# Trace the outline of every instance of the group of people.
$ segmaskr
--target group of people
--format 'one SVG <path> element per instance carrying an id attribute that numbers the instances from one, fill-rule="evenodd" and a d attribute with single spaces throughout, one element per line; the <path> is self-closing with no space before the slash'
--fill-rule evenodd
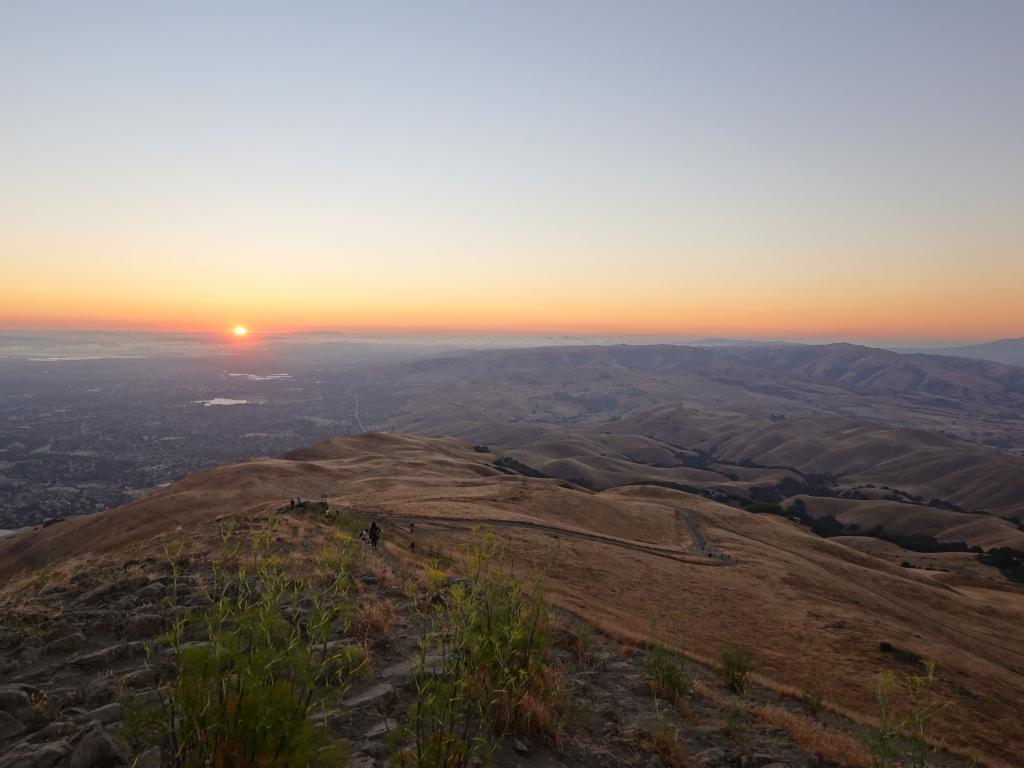
<path id="1" fill-rule="evenodd" d="M 381 530 L 374 519 L 368 529 L 361 531 L 360 538 L 371 543 L 372 548 L 376 549 L 380 540 L 381 534 Z"/>
<path id="2" fill-rule="evenodd" d="M 374 519 L 368 528 L 360 531 L 359 536 L 361 540 L 370 543 L 371 547 L 375 549 L 377 548 L 381 538 L 382 530 Z M 289 500 L 289 509 L 293 510 L 305 508 L 308 502 L 304 501 L 301 497 L 296 497 Z M 324 507 L 324 515 L 328 518 L 332 518 L 332 510 L 324 502 L 320 502 Z M 409 529 L 410 534 L 415 534 L 415 522 L 409 522 Z M 415 551 L 415 542 L 410 542 L 410 550 Z"/>

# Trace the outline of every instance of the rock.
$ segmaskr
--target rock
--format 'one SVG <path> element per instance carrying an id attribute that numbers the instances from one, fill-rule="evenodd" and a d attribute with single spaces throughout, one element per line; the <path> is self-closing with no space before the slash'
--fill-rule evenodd
<path id="1" fill-rule="evenodd" d="M 173 690 L 171 686 L 165 686 L 159 689 L 151 688 L 137 692 L 133 697 L 134 701 L 138 703 L 149 707 L 156 708 L 162 706 L 165 701 L 169 700 Z"/>
<path id="2" fill-rule="evenodd" d="M 122 676 L 121 681 L 122 685 L 126 688 L 135 689 L 141 689 L 150 688 L 154 686 L 156 682 L 156 675 L 154 670 L 147 668 L 140 668 L 127 673 Z"/>
<path id="3" fill-rule="evenodd" d="M 381 672 L 381 676 L 386 679 L 394 679 L 403 680 L 409 677 L 418 666 L 420 659 L 418 656 L 406 661 L 397 663 L 386 668 Z M 442 661 L 441 655 L 436 653 L 432 653 L 427 655 L 424 660 L 427 671 L 435 671 L 439 668 Z"/>
<path id="4" fill-rule="evenodd" d="M 513 740 L 513 747 L 516 752 L 522 754 L 526 754 L 530 752 L 529 748 L 526 743 L 517 738 Z"/>
<path id="5" fill-rule="evenodd" d="M 19 630 L 13 628 L 9 629 L 0 629 L 0 649 L 12 649 L 17 647 L 25 640 L 25 635 Z M 0 617 L 0 621 L 6 621 L 5 617 Z"/>
<path id="6" fill-rule="evenodd" d="M 81 701 L 88 707 L 97 707 L 109 703 L 114 700 L 117 690 L 116 680 L 110 675 L 101 675 L 88 683 L 83 687 L 81 695 Z"/>
<path id="7" fill-rule="evenodd" d="M 74 632 L 58 639 L 52 641 L 45 646 L 45 652 L 49 655 L 58 655 L 77 652 L 84 645 L 86 640 L 85 635 L 80 632 Z"/>
<path id="8" fill-rule="evenodd" d="M 342 699 L 342 705 L 351 709 L 390 695 L 393 693 L 394 689 L 390 683 L 383 682 Z"/>
<path id="9" fill-rule="evenodd" d="M 81 704 L 81 688 L 62 687 L 52 689 L 48 692 L 47 697 L 48 702 L 52 702 L 60 709 Z"/>
<path id="10" fill-rule="evenodd" d="M 726 753 L 724 749 L 718 748 L 709 748 L 699 753 L 695 756 L 695 760 L 698 766 L 702 768 L 715 768 L 725 764 L 726 758 Z"/>
<path id="11" fill-rule="evenodd" d="M 25 732 L 25 727 L 20 720 L 16 718 L 8 712 L 0 711 L 0 743 L 19 736 Z"/>
<path id="12" fill-rule="evenodd" d="M 75 736 L 80 732 L 81 728 L 73 722 L 61 720 L 52 722 L 48 724 L 31 736 L 29 740 L 33 742 L 49 742 L 64 739 L 68 739 Z"/>
<path id="13" fill-rule="evenodd" d="M 16 719 L 23 722 L 29 718 L 33 712 L 31 700 L 28 694 L 20 685 L 5 685 L 0 688 L 0 712 L 4 712 Z"/>
<path id="14" fill-rule="evenodd" d="M 41 657 L 43 652 L 41 648 L 37 647 L 28 647 L 20 652 L 19 657 L 22 662 L 26 664 L 33 664 Z"/>
<path id="15" fill-rule="evenodd" d="M 212 600 L 205 594 L 197 592 L 189 596 L 184 602 L 185 605 L 193 607 L 207 607 L 212 604 Z"/>
<path id="16" fill-rule="evenodd" d="M 135 639 L 141 639 L 153 637 L 161 632 L 164 626 L 164 620 L 160 615 L 148 613 L 134 615 L 128 619 L 127 628 L 127 633 L 130 638 Z"/>
<path id="17" fill-rule="evenodd" d="M 94 728 L 87 733 L 78 744 L 71 756 L 69 768 L 116 768 L 117 766 L 128 765 L 131 760 L 131 750 L 127 742 L 120 736 L 109 732 L 101 728 Z"/>
<path id="18" fill-rule="evenodd" d="M 144 643 L 137 641 L 105 647 L 92 653 L 78 656 L 71 659 L 70 663 L 85 669 L 106 667 L 116 660 L 141 653 L 144 649 Z"/>
<path id="19" fill-rule="evenodd" d="M 376 768 L 377 763 L 375 759 L 372 755 L 360 753 L 351 757 L 346 765 L 350 768 Z"/>
<path id="20" fill-rule="evenodd" d="M 163 598 L 167 592 L 167 587 L 159 581 L 155 581 L 141 589 L 136 593 L 137 597 L 146 602 L 156 602 Z"/>
<path id="21" fill-rule="evenodd" d="M 62 762 L 71 751 L 70 745 L 65 741 L 59 741 L 42 744 L 21 743 L 0 757 L 0 768 L 50 768 Z"/>
<path id="22" fill-rule="evenodd" d="M 114 584 L 105 584 L 85 593 L 78 598 L 78 603 L 85 605 L 91 605 L 105 601 L 113 595 L 114 591 Z"/>
<path id="23" fill-rule="evenodd" d="M 365 739 L 370 740 L 383 736 L 392 730 L 396 729 L 399 724 L 395 721 L 387 718 L 371 728 L 364 736 Z"/>
<path id="24" fill-rule="evenodd" d="M 122 720 L 122 709 L 120 703 L 114 702 L 89 711 L 80 717 L 80 720 L 87 722 L 97 722 L 106 725 Z"/>

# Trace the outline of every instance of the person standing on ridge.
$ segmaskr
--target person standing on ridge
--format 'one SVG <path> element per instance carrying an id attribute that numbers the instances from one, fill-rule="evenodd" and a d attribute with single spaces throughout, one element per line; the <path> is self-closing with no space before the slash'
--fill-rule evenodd
<path id="1" fill-rule="evenodd" d="M 369 529 L 369 536 L 372 548 L 377 548 L 381 533 L 381 530 L 374 519 Z"/>

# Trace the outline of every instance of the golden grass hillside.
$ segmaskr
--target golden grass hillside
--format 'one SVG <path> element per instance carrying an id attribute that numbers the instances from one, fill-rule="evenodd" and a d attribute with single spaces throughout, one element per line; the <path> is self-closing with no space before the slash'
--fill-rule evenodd
<path id="1" fill-rule="evenodd" d="M 1015 766 L 1024 731 L 1015 703 L 1024 685 L 1024 606 L 1015 587 L 950 584 L 834 541 L 820 539 L 784 518 L 749 513 L 677 491 L 642 485 L 593 493 L 560 480 L 522 477 L 494 467 L 495 457 L 454 439 L 369 434 L 326 441 L 280 458 L 239 462 L 199 472 L 149 497 L 120 508 L 23 533 L 0 543 L 0 578 L 104 551 L 136 556 L 152 550 L 161 534 L 212 524 L 219 517 L 260 513 L 286 505 L 289 497 L 325 498 L 333 508 L 350 508 L 381 521 L 386 541 L 442 553 L 469 539 L 474 528 L 490 523 L 507 545 L 509 567 L 545 578 L 551 600 L 624 641 L 643 642 L 655 636 L 694 657 L 715 665 L 724 642 L 742 642 L 751 648 L 759 677 L 769 686 L 796 694 L 810 685 L 823 691 L 826 705 L 868 722 L 872 718 L 872 677 L 882 670 L 914 671 L 915 665 L 878 649 L 881 642 L 937 663 L 940 694 L 949 702 L 937 724 L 949 747 L 991 766 Z"/>

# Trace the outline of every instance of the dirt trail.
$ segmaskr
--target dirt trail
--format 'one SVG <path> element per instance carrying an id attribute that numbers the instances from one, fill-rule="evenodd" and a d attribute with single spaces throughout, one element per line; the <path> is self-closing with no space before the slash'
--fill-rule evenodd
<path id="1" fill-rule="evenodd" d="M 635 551 L 692 565 L 718 566 L 728 564 L 734 564 L 734 560 L 720 553 L 708 544 L 691 513 L 686 510 L 676 510 L 677 514 L 682 514 L 689 527 L 693 543 L 688 553 L 672 548 L 557 527 L 552 525 L 516 520 L 425 515 L 380 516 L 392 525 L 408 527 L 409 523 L 416 523 L 416 535 L 438 533 L 442 530 L 468 526 L 490 526 L 527 529 L 547 534 L 556 538 L 563 537 L 589 541 Z"/>

